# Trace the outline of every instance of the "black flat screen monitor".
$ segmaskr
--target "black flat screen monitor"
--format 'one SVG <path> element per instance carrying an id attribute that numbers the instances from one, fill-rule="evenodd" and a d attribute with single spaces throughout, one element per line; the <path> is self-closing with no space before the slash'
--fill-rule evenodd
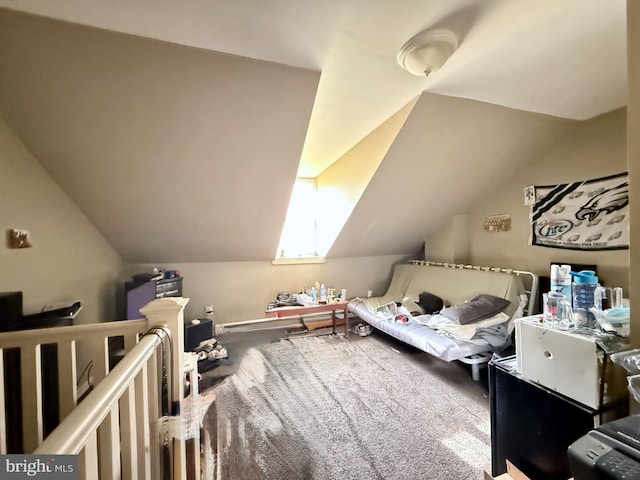
<path id="1" fill-rule="evenodd" d="M 5 332 L 20 329 L 22 318 L 23 309 L 22 296 L 22 292 L 0 292 L 0 332 Z"/>

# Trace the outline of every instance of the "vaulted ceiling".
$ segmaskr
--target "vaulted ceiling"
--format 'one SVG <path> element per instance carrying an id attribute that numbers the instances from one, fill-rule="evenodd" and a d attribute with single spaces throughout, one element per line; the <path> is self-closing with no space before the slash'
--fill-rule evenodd
<path id="1" fill-rule="evenodd" d="M 332 165 L 413 98 L 419 97 L 328 256 L 350 256 L 416 252 L 430 229 L 452 213 L 463 211 L 490 183 L 504 178 L 580 121 L 626 105 L 625 0 L 543 0 L 539 1 L 421 0 L 394 2 L 364 0 L 295 2 L 222 1 L 160 2 L 145 0 L 126 2 L 70 0 L 0 0 L 0 25 L 0 115 L 127 262 L 189 262 L 273 259 L 296 174 L 317 175 Z M 458 33 L 461 44 L 443 68 L 426 78 L 414 77 L 397 65 L 395 55 L 400 45 L 423 28 L 446 27 Z M 465 193 L 439 204 L 453 178 Z M 440 176 L 435 189 L 417 188 L 437 170 Z M 388 196 L 388 190 L 399 183 L 412 195 Z"/>

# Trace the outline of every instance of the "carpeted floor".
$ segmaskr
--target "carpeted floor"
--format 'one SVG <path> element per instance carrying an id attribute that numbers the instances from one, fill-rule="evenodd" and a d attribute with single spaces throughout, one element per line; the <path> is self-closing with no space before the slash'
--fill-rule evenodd
<path id="1" fill-rule="evenodd" d="M 490 462 L 489 417 L 488 402 L 467 388 L 460 388 L 429 370 L 428 365 L 400 352 L 387 342 L 373 336 L 350 342 L 339 336 L 311 336 L 288 339 L 249 349 L 239 362 L 236 372 L 214 387 L 211 392 L 215 398 L 205 418 L 205 424 L 213 422 L 204 441 L 216 452 L 205 461 L 218 463 L 205 468 L 211 472 L 218 470 L 220 478 L 244 480 L 263 479 L 424 479 L 452 480 L 479 479 Z"/>

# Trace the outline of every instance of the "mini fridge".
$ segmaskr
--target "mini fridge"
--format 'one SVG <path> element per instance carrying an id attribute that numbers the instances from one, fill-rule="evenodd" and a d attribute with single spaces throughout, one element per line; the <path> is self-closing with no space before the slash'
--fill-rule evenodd
<path id="1" fill-rule="evenodd" d="M 533 480 L 567 480 L 571 475 L 567 452 L 568 446 L 603 422 L 602 411 L 591 408 L 557 392 L 546 388 L 525 378 L 516 371 L 516 356 L 511 356 L 492 360 L 489 364 L 489 383 L 491 426 L 491 451 L 492 475 L 496 476 L 506 472 L 506 460 L 510 461 Z M 607 407 L 607 417 L 618 417 L 626 414 L 626 405 L 621 402 L 616 405 Z"/>

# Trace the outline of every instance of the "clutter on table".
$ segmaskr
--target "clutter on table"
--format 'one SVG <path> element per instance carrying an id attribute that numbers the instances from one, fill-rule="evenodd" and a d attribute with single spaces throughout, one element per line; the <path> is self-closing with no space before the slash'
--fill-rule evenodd
<path id="1" fill-rule="evenodd" d="M 630 315 L 629 307 L 623 305 L 623 289 L 619 287 L 610 287 L 600 284 L 595 271 L 591 270 L 573 271 L 570 265 L 553 265 L 551 267 L 551 276 L 550 291 L 543 293 L 543 323 L 549 328 L 556 328 L 573 331 L 579 331 L 584 334 L 596 334 L 602 332 L 628 338 Z"/>

